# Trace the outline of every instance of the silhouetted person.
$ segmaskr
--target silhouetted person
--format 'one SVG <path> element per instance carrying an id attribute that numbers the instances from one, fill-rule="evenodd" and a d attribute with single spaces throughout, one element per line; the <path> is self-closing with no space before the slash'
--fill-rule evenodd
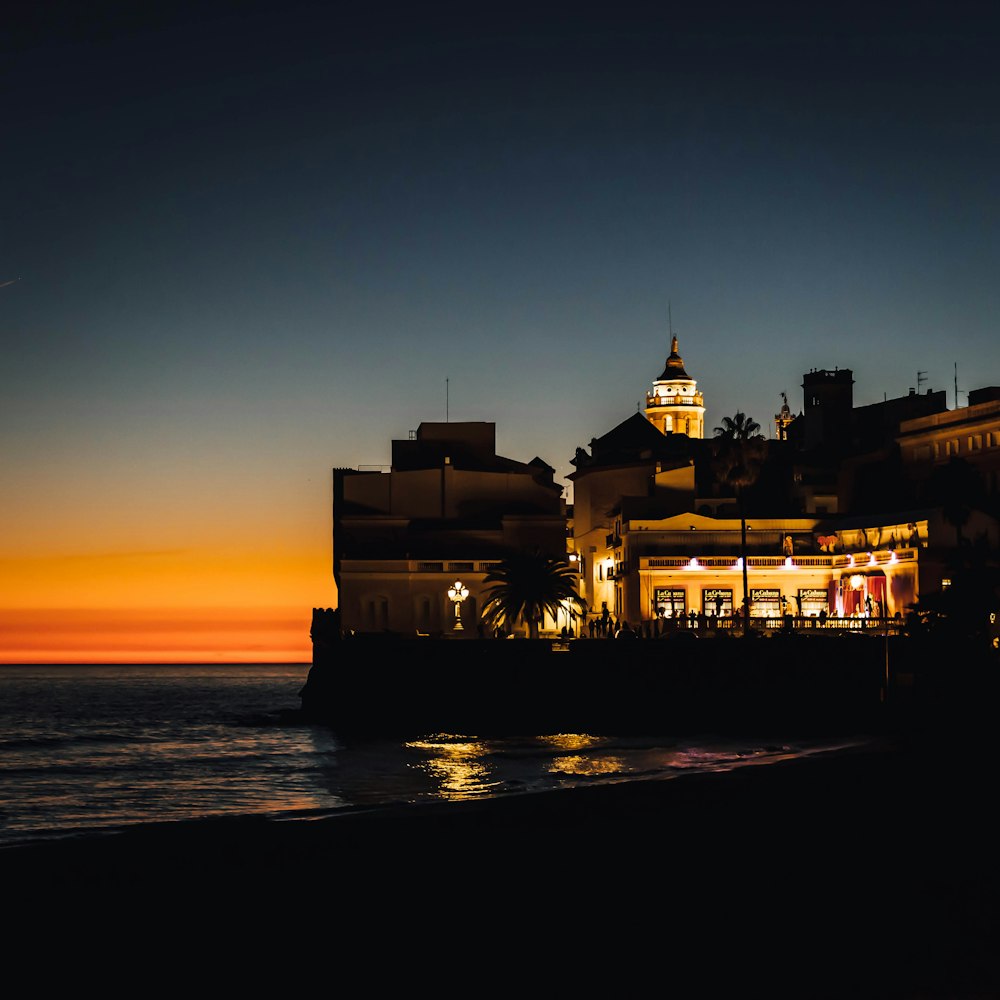
<path id="1" fill-rule="evenodd" d="M 616 638 L 621 639 L 634 639 L 638 638 L 635 632 L 628 623 L 626 620 L 619 623 L 616 633 Z"/>

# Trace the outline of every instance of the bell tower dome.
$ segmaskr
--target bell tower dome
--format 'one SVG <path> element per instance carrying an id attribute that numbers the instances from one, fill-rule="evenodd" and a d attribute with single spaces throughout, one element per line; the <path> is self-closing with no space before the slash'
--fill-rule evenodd
<path id="1" fill-rule="evenodd" d="M 702 394 L 698 391 L 696 381 L 687 374 L 683 360 L 679 355 L 677 337 L 673 336 L 669 355 L 662 373 L 653 383 L 652 391 L 647 392 L 645 412 L 647 418 L 662 434 L 682 433 L 691 438 L 704 439 L 704 402 Z"/>

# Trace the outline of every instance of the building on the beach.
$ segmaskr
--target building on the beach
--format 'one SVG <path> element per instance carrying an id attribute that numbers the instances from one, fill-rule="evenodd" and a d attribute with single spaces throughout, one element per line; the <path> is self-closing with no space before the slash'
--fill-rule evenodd
<path id="1" fill-rule="evenodd" d="M 903 421 L 899 429 L 898 442 L 902 455 L 902 461 L 912 482 L 925 483 L 935 468 L 948 463 L 953 456 L 969 463 L 980 475 L 986 496 L 996 501 L 1000 494 L 1000 387 L 995 386 L 969 391 L 967 406 L 948 411 L 944 409 Z"/>
<path id="2" fill-rule="evenodd" d="M 946 586 L 956 535 L 943 507 L 918 487 L 932 472 L 932 464 L 960 451 L 973 456 L 995 497 L 1000 454 L 1000 391 L 971 392 L 968 412 L 946 411 L 945 392 L 916 393 L 864 407 L 853 406 L 853 371 L 815 369 L 803 375 L 803 409 L 794 416 L 785 394 L 758 482 L 747 491 L 747 593 L 751 616 L 780 627 L 785 619 L 901 619 L 922 593 Z M 677 433 L 677 421 L 654 420 L 657 410 L 648 408 L 646 421 L 638 413 L 576 453 L 574 460 L 574 543 L 581 571 L 581 591 L 594 614 L 607 610 L 615 618 L 648 628 L 681 618 L 704 625 L 726 624 L 743 606 L 741 524 L 735 498 L 722 491 L 712 468 L 712 441 L 703 439 L 703 425 L 691 423 L 696 434 Z M 997 521 L 981 511 L 972 511 L 966 532 L 996 541 Z M 674 337 L 668 366 L 646 398 L 654 398 L 672 365 L 683 370 Z"/>
<path id="3" fill-rule="evenodd" d="M 534 549 L 573 561 L 591 617 L 611 616 L 650 631 L 671 620 L 725 627 L 740 610 L 744 596 L 740 510 L 714 472 L 714 440 L 705 437 L 705 399 L 672 338 L 667 362 L 647 393 L 645 408 L 577 450 L 572 462 L 573 505 L 566 506 L 550 466 L 538 457 L 525 464 L 496 455 L 493 423 L 428 423 L 392 445 L 392 466 L 386 471 L 334 470 L 334 568 L 344 630 L 475 636 L 478 632 L 486 575 L 510 550 Z M 997 502 L 1000 467 L 1000 388 L 970 391 L 968 407 L 947 411 L 944 392 L 919 393 L 855 408 L 851 369 L 814 369 L 803 375 L 801 410 L 795 415 L 784 392 L 758 480 L 745 491 L 747 597 L 752 617 L 779 628 L 789 614 L 804 627 L 815 621 L 899 620 L 921 595 L 946 588 L 957 539 L 954 520 L 941 496 L 937 470 L 955 458 L 967 460 L 984 481 L 984 509 Z M 965 537 L 997 544 L 997 518 L 973 508 L 964 523 Z M 543 635 L 578 623 L 567 617 L 545 622 Z"/>
<path id="4" fill-rule="evenodd" d="M 405 440 L 393 440 L 389 470 L 333 470 L 333 566 L 343 630 L 431 634 L 467 628 L 476 636 L 482 603 L 482 583 L 487 571 L 513 549 L 534 549 L 563 558 L 566 552 L 566 519 L 561 488 L 554 483 L 554 470 L 538 457 L 525 464 L 496 454 L 495 423 L 470 422 L 462 423 L 423 423 Z"/>

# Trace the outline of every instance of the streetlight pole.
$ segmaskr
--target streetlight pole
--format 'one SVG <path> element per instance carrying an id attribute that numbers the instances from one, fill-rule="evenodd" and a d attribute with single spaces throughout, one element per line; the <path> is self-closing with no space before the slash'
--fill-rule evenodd
<path id="1" fill-rule="evenodd" d="M 460 580 L 456 580 L 447 592 L 450 600 L 454 603 L 455 619 L 453 630 L 457 632 L 463 630 L 463 626 L 461 618 L 461 604 L 469 596 L 469 590 L 464 586 Z"/>

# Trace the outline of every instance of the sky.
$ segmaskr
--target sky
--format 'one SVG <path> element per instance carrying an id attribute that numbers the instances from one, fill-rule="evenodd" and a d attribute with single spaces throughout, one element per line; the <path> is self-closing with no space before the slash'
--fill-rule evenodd
<path id="1" fill-rule="evenodd" d="M 805 371 L 852 368 L 855 406 L 942 388 L 952 408 L 972 389 L 999 384 L 1000 73 L 996 60 L 1000 22 L 990 4 L 656 4 L 350 4 L 285 2 L 22 4 L 6 17 L 0 41 L 4 141 L 0 167 L 0 662 L 308 661 L 311 608 L 337 606 L 331 567 L 331 468 L 388 465 L 391 443 L 427 421 L 495 421 L 499 453 L 521 461 L 544 458 L 568 492 L 573 453 L 636 412 L 669 353 L 671 329 L 705 400 L 707 429 L 743 410 L 770 432 L 784 391 L 798 413 Z"/>

